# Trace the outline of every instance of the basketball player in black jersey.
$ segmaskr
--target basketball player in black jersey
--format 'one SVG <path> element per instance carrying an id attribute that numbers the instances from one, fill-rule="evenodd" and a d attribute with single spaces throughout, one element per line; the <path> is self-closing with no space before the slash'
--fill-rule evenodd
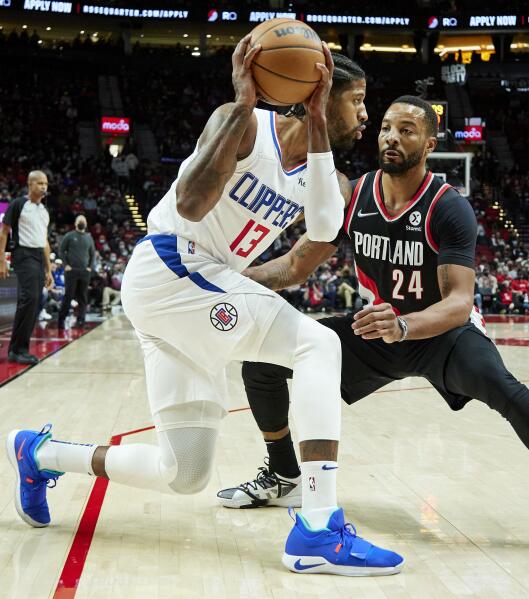
<path id="1" fill-rule="evenodd" d="M 509 421 L 524 444 L 529 448 L 529 390 L 508 372 L 494 344 L 485 334 L 482 319 L 473 309 L 474 263 L 477 223 L 469 202 L 456 191 L 426 169 L 426 159 L 436 146 L 437 117 L 428 103 L 413 96 L 402 96 L 390 106 L 383 119 L 379 136 L 380 170 L 368 173 L 352 182 L 351 199 L 345 211 L 344 230 L 332 244 L 311 242 L 304 235 L 286 256 L 246 271 L 248 276 L 273 289 L 280 289 L 304 281 L 314 269 L 332 255 L 341 238 L 348 237 L 352 246 L 361 295 L 368 305 L 351 317 L 324 318 L 318 322 L 337 332 L 342 344 L 342 397 L 349 405 L 393 381 L 410 376 L 423 376 L 434 386 L 453 410 L 459 410 L 472 399 L 482 401 Z M 245 362 L 243 368 L 243 377 L 251 409 L 267 444 L 269 460 L 254 480 L 218 493 L 219 502 L 228 507 L 257 507 L 261 505 L 298 505 L 300 496 L 299 470 L 288 426 L 289 399 L 287 381 L 293 372 L 277 365 Z"/>

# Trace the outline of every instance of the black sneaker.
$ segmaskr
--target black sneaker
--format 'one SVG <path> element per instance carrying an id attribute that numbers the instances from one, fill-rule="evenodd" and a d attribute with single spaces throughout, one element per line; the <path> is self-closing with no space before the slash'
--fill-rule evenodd
<path id="1" fill-rule="evenodd" d="M 225 507 L 242 509 L 247 508 L 255 508 L 265 506 L 301 507 L 301 477 L 294 479 L 285 479 L 270 471 L 266 459 L 265 466 L 258 469 L 257 477 L 252 481 L 243 483 L 237 487 L 224 489 L 217 493 L 218 502 Z"/>
<path id="2" fill-rule="evenodd" d="M 37 357 L 26 352 L 16 353 L 11 350 L 8 354 L 8 361 L 11 362 L 27 365 L 32 365 L 38 363 L 39 361 Z"/>

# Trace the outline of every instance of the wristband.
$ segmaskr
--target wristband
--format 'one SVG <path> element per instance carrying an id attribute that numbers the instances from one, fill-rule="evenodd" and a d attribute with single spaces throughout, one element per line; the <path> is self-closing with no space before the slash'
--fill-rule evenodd
<path id="1" fill-rule="evenodd" d="M 398 341 L 399 343 L 405 341 L 408 336 L 409 328 L 408 329 L 408 324 L 406 320 L 400 316 L 397 316 L 397 320 L 400 328 L 402 332 L 402 336 L 401 337 Z"/>

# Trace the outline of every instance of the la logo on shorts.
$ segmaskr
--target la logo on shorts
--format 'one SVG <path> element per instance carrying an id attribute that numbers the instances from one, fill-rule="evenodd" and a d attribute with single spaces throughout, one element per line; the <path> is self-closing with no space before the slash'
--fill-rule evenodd
<path id="1" fill-rule="evenodd" d="M 234 306 L 228 303 L 219 303 L 213 307 L 210 313 L 210 320 L 214 327 L 219 330 L 224 331 L 230 330 L 234 328 L 238 320 L 238 313 Z"/>

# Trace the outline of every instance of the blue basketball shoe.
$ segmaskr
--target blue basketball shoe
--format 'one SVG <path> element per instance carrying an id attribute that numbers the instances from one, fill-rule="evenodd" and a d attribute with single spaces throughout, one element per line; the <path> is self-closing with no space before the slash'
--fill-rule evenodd
<path id="1" fill-rule="evenodd" d="M 318 530 L 312 530 L 300 514 L 296 514 L 295 524 L 287 539 L 285 551 L 282 561 L 285 566 L 293 572 L 302 573 L 334 574 L 349 576 L 366 576 L 391 575 L 400 572 L 404 563 L 404 559 L 396 553 L 378 547 L 356 535 L 356 530 L 353 525 L 344 521 L 344 514 L 342 508 L 337 508 L 330 517 L 326 528 Z"/>
<path id="2" fill-rule="evenodd" d="M 25 522 L 34 527 L 47 527 L 50 522 L 50 516 L 46 496 L 48 486 L 55 486 L 55 484 L 49 485 L 50 481 L 55 481 L 64 473 L 48 470 L 39 470 L 36 458 L 36 452 L 43 442 L 51 438 L 51 424 L 46 424 L 40 432 L 29 430 L 14 430 L 9 433 L 6 443 L 7 454 L 16 474 L 15 497 L 15 506 L 19 515 Z"/>

